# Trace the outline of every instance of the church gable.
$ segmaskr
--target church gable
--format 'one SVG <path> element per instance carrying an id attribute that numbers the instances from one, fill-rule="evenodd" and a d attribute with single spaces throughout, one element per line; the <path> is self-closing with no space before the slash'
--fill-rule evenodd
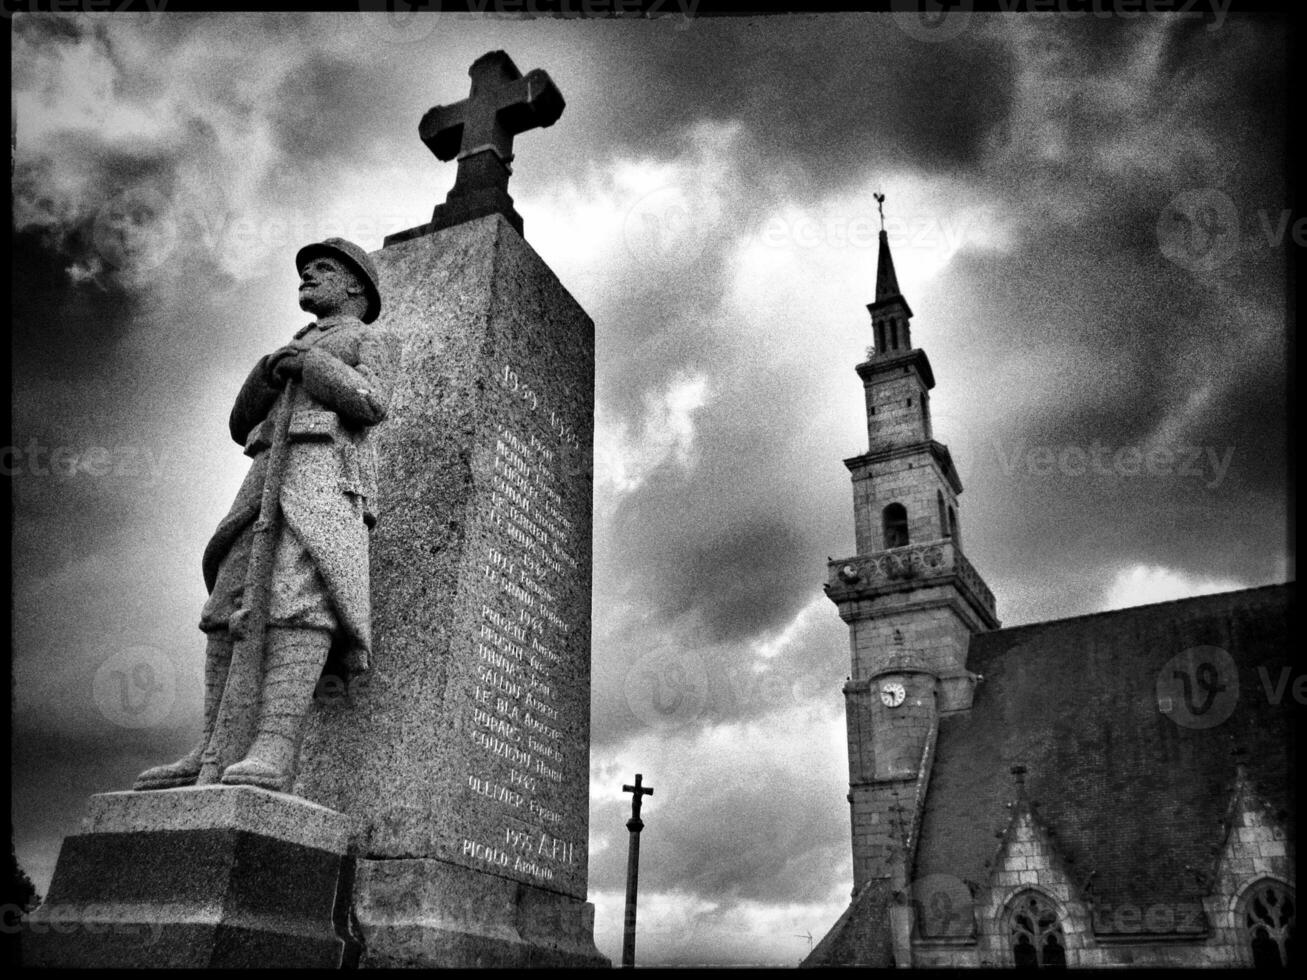
<path id="1" fill-rule="evenodd" d="M 1272 808 L 1256 789 L 1240 764 L 1225 825 L 1226 833 L 1210 881 L 1206 910 L 1213 927 L 1213 946 L 1219 946 L 1225 959 L 1234 965 L 1264 967 L 1278 966 L 1287 956 L 1287 945 L 1295 920 L 1295 865 L 1292 839 Z"/>
<path id="2" fill-rule="evenodd" d="M 937 880 L 930 888 L 917 890 L 913 961 L 915 966 L 951 966 L 963 963 L 974 966 L 1078 966 L 1092 931 L 1089 911 L 1077 885 L 1058 854 L 1053 838 L 1024 791 L 1024 767 L 1013 767 L 1017 782 L 1016 798 L 1008 804 L 1012 816 L 1001 834 L 985 880 L 950 889 L 945 881 Z"/>
<path id="3" fill-rule="evenodd" d="M 984 966 L 1075 965 L 1091 931 L 1089 914 L 1078 888 L 1059 857 L 1051 835 L 1039 819 L 1034 806 L 1024 793 L 1024 769 L 1017 767 L 1019 792 L 1008 828 L 1004 832 L 985 887 L 977 892 L 976 901 L 980 965 Z"/>

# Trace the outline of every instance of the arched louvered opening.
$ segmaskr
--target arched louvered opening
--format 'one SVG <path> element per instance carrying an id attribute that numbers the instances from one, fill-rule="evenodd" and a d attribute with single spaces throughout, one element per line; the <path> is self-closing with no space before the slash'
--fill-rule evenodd
<path id="1" fill-rule="evenodd" d="M 884 545 L 887 549 L 905 546 L 909 543 L 908 532 L 908 520 L 905 507 L 899 503 L 892 503 L 884 508 L 882 516 L 883 520 Z"/>

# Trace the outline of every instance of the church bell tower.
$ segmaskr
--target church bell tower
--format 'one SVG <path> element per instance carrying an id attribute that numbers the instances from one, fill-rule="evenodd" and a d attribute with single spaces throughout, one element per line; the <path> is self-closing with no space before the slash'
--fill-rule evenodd
<path id="1" fill-rule="evenodd" d="M 913 314 L 899 287 L 882 217 L 875 298 L 868 306 L 875 344 L 856 368 L 865 390 L 868 451 L 844 461 L 852 475 L 856 556 L 830 561 L 825 591 L 850 629 L 852 672 L 844 688 L 849 745 L 851 815 L 855 896 L 871 880 L 902 879 L 913 848 L 940 715 L 969 708 L 976 678 L 964 669 L 971 635 L 999 627 L 993 594 L 964 556 L 957 501 L 963 488 L 947 447 L 933 437 L 929 394 L 936 384 L 926 352 L 912 346 L 910 323 Z"/>

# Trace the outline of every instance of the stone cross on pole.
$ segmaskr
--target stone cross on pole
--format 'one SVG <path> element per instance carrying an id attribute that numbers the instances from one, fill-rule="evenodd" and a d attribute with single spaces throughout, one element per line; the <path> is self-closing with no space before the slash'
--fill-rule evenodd
<path id="1" fill-rule="evenodd" d="M 470 96 L 459 103 L 432 107 L 422 118 L 418 132 L 424 144 L 442 161 L 457 159 L 458 166 L 455 183 L 444 204 L 435 207 L 431 224 L 411 231 L 424 234 L 494 213 L 502 213 L 521 235 L 524 225 L 507 190 L 513 156 L 513 136 L 534 128 L 550 126 L 559 119 L 565 107 L 565 99 L 545 71 L 536 69 L 523 76 L 506 53 L 494 50 L 477 59 L 468 71 L 472 81 Z M 388 244 L 400 238 L 408 232 L 386 238 Z"/>
<path id="2" fill-rule="evenodd" d="M 636 922 L 636 905 L 638 882 L 639 836 L 643 826 L 640 813 L 643 795 L 653 795 L 654 789 L 642 785 L 642 774 L 637 773 L 634 785 L 624 785 L 622 790 L 633 794 L 632 805 L 632 816 L 626 825 L 630 833 L 628 857 L 627 886 L 622 964 L 623 968 L 634 968 L 634 959 Z"/>

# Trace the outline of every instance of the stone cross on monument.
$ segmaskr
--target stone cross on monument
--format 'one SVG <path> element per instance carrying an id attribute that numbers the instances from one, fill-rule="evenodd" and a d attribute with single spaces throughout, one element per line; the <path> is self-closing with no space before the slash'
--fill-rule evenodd
<path id="1" fill-rule="evenodd" d="M 507 190 L 511 169 L 513 137 L 532 128 L 553 126 L 566 107 L 564 97 L 544 70 L 536 69 L 523 76 L 506 53 L 493 50 L 475 61 L 468 72 L 472 80 L 470 96 L 459 103 L 432 107 L 420 121 L 419 136 L 440 161 L 458 160 L 456 180 L 444 203 L 435 207 L 431 223 L 386 237 L 389 245 L 498 212 L 521 234 L 524 225 Z"/>
<path id="2" fill-rule="evenodd" d="M 637 773 L 634 785 L 623 785 L 623 792 L 633 793 L 632 816 L 626 825 L 630 834 L 628 856 L 627 887 L 622 964 L 623 968 L 633 968 L 634 962 L 639 853 L 639 836 L 644 826 L 640 816 L 642 796 L 654 794 L 653 788 L 642 786 L 642 774 Z"/>

